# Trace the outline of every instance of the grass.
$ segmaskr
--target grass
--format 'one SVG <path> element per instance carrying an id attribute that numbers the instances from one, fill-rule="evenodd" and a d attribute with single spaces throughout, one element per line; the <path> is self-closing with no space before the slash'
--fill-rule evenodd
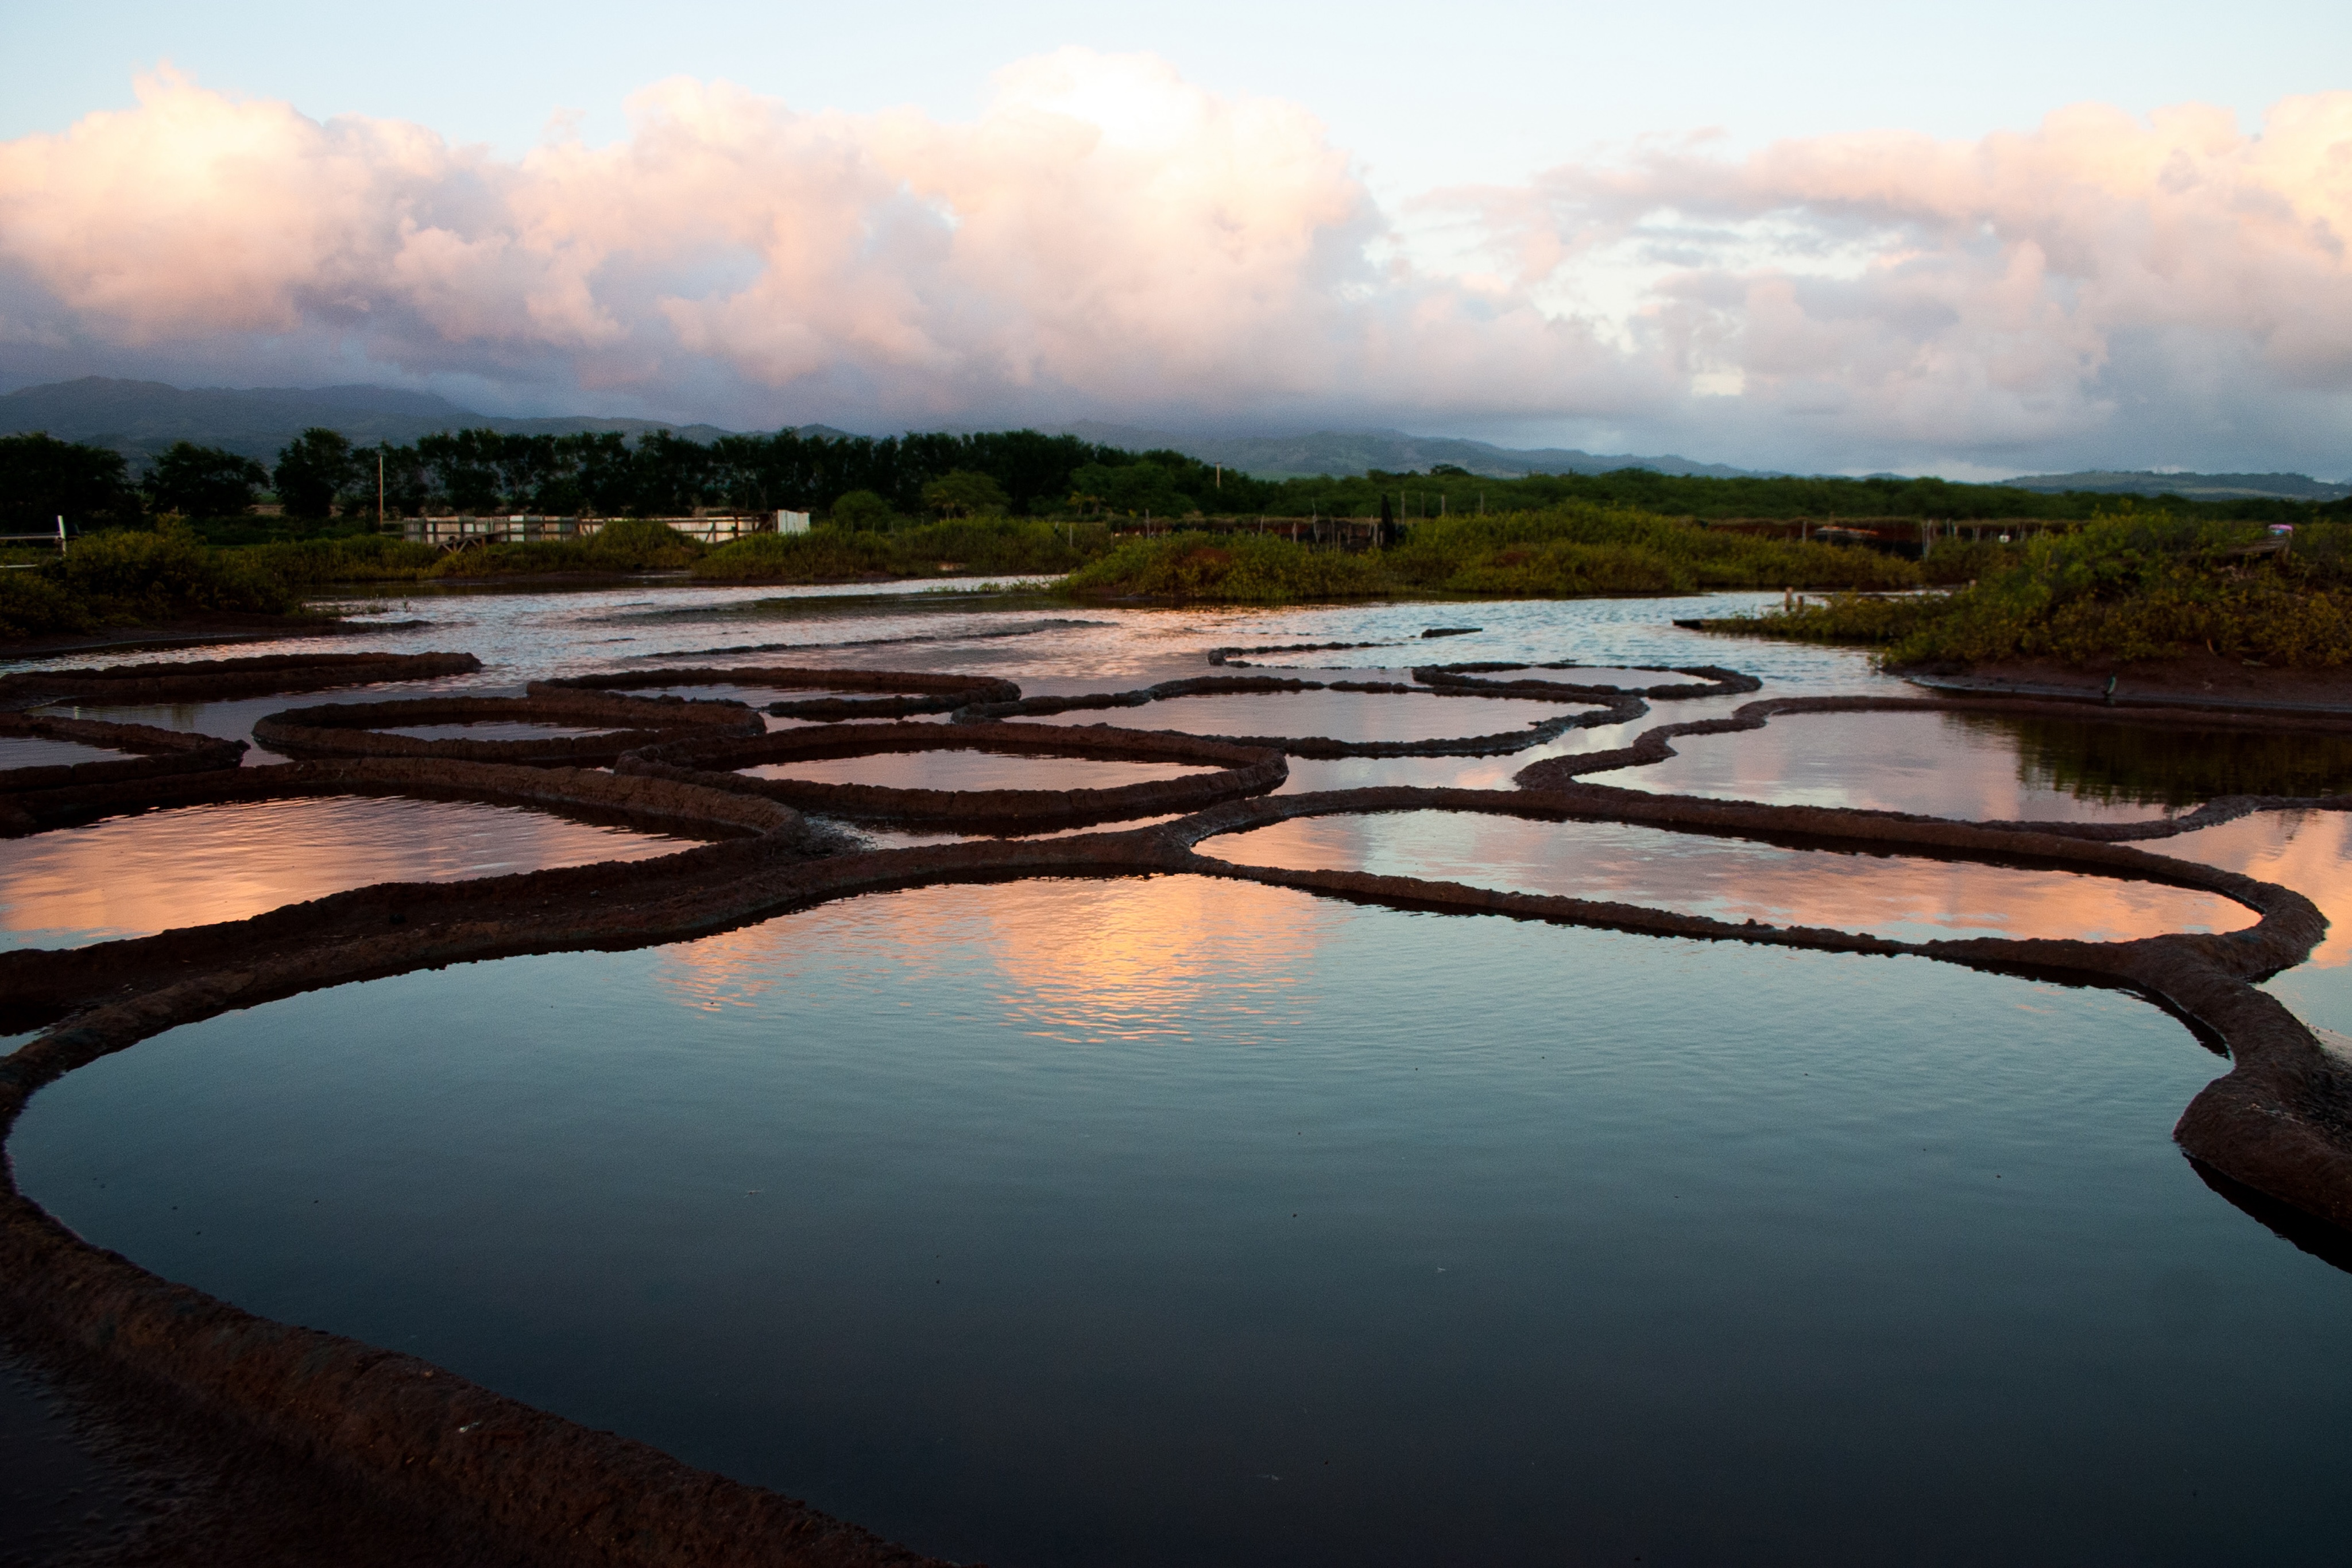
<path id="1" fill-rule="evenodd" d="M 2304 525 L 2285 556 L 2243 553 L 2265 538 L 2259 526 L 2126 512 L 2006 549 L 1989 561 L 1978 559 L 1976 580 L 1949 593 L 1892 601 L 1838 594 L 1824 604 L 1709 622 L 1711 629 L 1808 641 L 1877 645 L 1889 664 L 1974 664 L 2019 659 L 2051 660 L 2068 664 L 2127 663 L 2179 656 L 2199 648 L 2266 666 L 2331 667 L 2352 662 L 2352 528 L 2340 523 Z"/>
<path id="2" fill-rule="evenodd" d="M 300 597 L 276 575 L 202 544 L 182 532 L 120 530 L 92 534 L 75 540 L 69 552 L 34 570 L 0 572 L 0 637 L 17 638 L 156 624 L 205 613 L 234 612 L 285 615 L 300 611 Z"/>
<path id="3" fill-rule="evenodd" d="M 1404 542 L 1384 550 L 1351 554 L 1309 549 L 1276 535 L 1194 533 L 1128 542 L 1072 575 L 1066 591 L 1079 597 L 1157 599 L 1184 601 L 1277 603 L 1385 596 L 1580 597 L 1610 594 L 1679 594 L 1729 588 L 1886 589 L 1913 587 L 1921 580 L 1918 567 L 1902 559 L 1865 549 L 1763 539 L 1618 507 L 1569 507 L 1543 512 L 1413 523 Z"/>

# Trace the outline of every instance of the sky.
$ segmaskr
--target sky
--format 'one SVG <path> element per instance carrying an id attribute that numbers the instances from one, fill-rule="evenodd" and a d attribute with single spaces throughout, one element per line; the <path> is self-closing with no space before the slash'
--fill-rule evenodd
<path id="1" fill-rule="evenodd" d="M 2105 467 L 2352 473 L 2352 15 L 2342 4 L 1874 5 L 1190 4 L 498 5 L 0 5 L 0 390 L 93 373 L 204 385 L 390 384 L 431 389 L 486 413 L 629 414 L 756 429 L 815 421 L 862 431 L 1104 421 L 1202 433 L 1381 428 L 1808 471 L 2000 475 Z"/>

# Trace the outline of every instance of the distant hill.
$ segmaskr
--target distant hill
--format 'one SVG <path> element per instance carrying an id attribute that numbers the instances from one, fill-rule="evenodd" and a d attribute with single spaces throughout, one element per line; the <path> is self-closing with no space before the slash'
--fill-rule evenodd
<path id="1" fill-rule="evenodd" d="M 1322 432 L 1289 436 L 1195 436 L 1097 422 L 1082 422 L 1052 428 L 1092 441 L 1129 450 L 1169 449 L 1265 478 L 1358 476 L 1374 469 L 1396 473 L 1427 470 L 1435 464 L 1451 464 L 1488 477 L 1517 477 L 1534 474 L 1601 474 L 1626 468 L 1644 468 L 1669 475 L 1721 477 L 1770 476 L 1766 472 L 1701 463 L 1676 455 L 1597 455 L 1575 449 L 1512 449 L 1465 438 L 1418 436 L 1399 431 Z"/>
<path id="2" fill-rule="evenodd" d="M 178 439 L 225 448 L 268 465 L 304 427 L 331 427 L 362 445 L 383 441 L 404 443 L 443 430 L 486 427 L 518 434 L 567 434 L 590 430 L 635 434 L 662 428 L 701 441 L 727 433 L 709 425 L 672 426 L 650 421 L 579 416 L 519 419 L 483 415 L 435 394 L 365 384 L 321 388 L 179 389 L 163 383 L 92 377 L 0 394 L 0 434 L 43 431 L 62 440 L 90 443 L 121 452 L 137 469 Z"/>
<path id="3" fill-rule="evenodd" d="M 2116 471 L 2086 471 L 2069 474 L 2021 476 L 2000 482 L 2013 487 L 2053 493 L 2071 491 L 2154 497 L 2168 494 L 2197 501 L 2222 501 L 2255 498 L 2276 498 L 2326 503 L 2352 497 L 2352 483 L 2330 483 L 2297 474 L 2214 474 Z"/>

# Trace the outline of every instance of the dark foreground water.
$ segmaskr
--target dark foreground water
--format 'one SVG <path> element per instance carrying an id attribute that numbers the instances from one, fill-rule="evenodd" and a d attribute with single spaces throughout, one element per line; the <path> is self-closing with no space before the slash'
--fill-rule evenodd
<path id="1" fill-rule="evenodd" d="M 859 899 L 699 942 L 639 952 L 520 958 L 339 988 L 186 1028 L 79 1071 L 37 1096 L 11 1145 L 24 1187 L 87 1237 L 257 1311 L 418 1353 L 524 1399 L 799 1496 L 928 1551 L 1013 1564 L 2340 1561 L 2352 1522 L 2352 1278 L 2286 1243 L 2207 1189 L 2168 1139 L 2179 1108 L 2224 1066 L 2151 1006 L 1914 960 L 1779 951 L 1360 907 L 1243 884 L 1180 877 L 936 888 Z"/>

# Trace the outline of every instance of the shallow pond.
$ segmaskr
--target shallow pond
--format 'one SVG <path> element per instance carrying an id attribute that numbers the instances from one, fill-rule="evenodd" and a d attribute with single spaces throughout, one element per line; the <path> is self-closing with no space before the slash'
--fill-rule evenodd
<path id="1" fill-rule="evenodd" d="M 1348 741 L 1416 741 L 1509 733 L 1591 711 L 1589 706 L 1511 699 L 1455 696 L 1429 693 L 1380 694 L 1312 691 L 1293 693 L 1207 694 L 1169 698 L 1133 707 L 1089 709 L 1034 717 L 1031 722 L 1070 725 L 1104 724 L 1135 729 L 1166 729 L 1210 737 L 1319 737 Z"/>
<path id="2" fill-rule="evenodd" d="M 130 754 L 80 743 L 41 737 L 0 737 L 0 769 L 69 765 L 86 762 L 124 760 Z"/>
<path id="3" fill-rule="evenodd" d="M 490 803 L 368 797 L 332 797 L 181 807 L 0 841 L 0 947 L 61 947 L 255 915 L 290 904 L 380 882 L 457 880 L 608 860 L 643 859 L 688 847 L 685 840 Z"/>
<path id="4" fill-rule="evenodd" d="M 1896 712 L 1781 715 L 1759 730 L 1673 738 L 1676 756 L 1654 765 L 1589 776 L 1592 781 L 1654 791 L 1796 804 L 1885 810 L 1977 820 L 2127 821 L 2157 817 L 2225 793 L 2315 794 L 2352 788 L 2352 737 L 2169 730 L 2139 725 L 1981 716 Z"/>
<path id="5" fill-rule="evenodd" d="M 1543 821 L 1478 813 L 1427 810 L 1301 819 L 1202 841 L 1201 852 L 1227 862 L 1286 869 L 1353 871 L 1664 908 L 1732 923 L 1832 927 L 1912 942 L 1991 936 L 2122 940 L 2177 931 L 2226 931 L 2253 925 L 2256 912 L 2215 894 L 2142 882 L 1968 862 L 1777 845 L 1608 821 Z"/>
<path id="6" fill-rule="evenodd" d="M 737 770 L 752 777 L 932 790 L 1059 790 L 1111 789 L 1215 770 L 1202 765 L 1003 753 L 977 748 L 947 748 L 755 765 Z"/>
<path id="7" fill-rule="evenodd" d="M 2205 1187 L 2168 1138 L 2181 1106 L 2224 1066 L 2149 1005 L 1916 960 L 1779 951 L 1355 905 L 1211 878 L 938 887 L 852 900 L 705 940 L 645 951 L 518 958 L 352 985 L 186 1027 L 74 1073 L 35 1098 L 12 1143 L 20 1183 L 85 1237 L 249 1308 L 425 1355 L 512 1395 L 800 1497 L 927 1551 L 1003 1564 L 2336 1560 L 2352 1511 L 2339 1476 L 2352 1434 L 2351 1278 L 2277 1238 Z"/>

